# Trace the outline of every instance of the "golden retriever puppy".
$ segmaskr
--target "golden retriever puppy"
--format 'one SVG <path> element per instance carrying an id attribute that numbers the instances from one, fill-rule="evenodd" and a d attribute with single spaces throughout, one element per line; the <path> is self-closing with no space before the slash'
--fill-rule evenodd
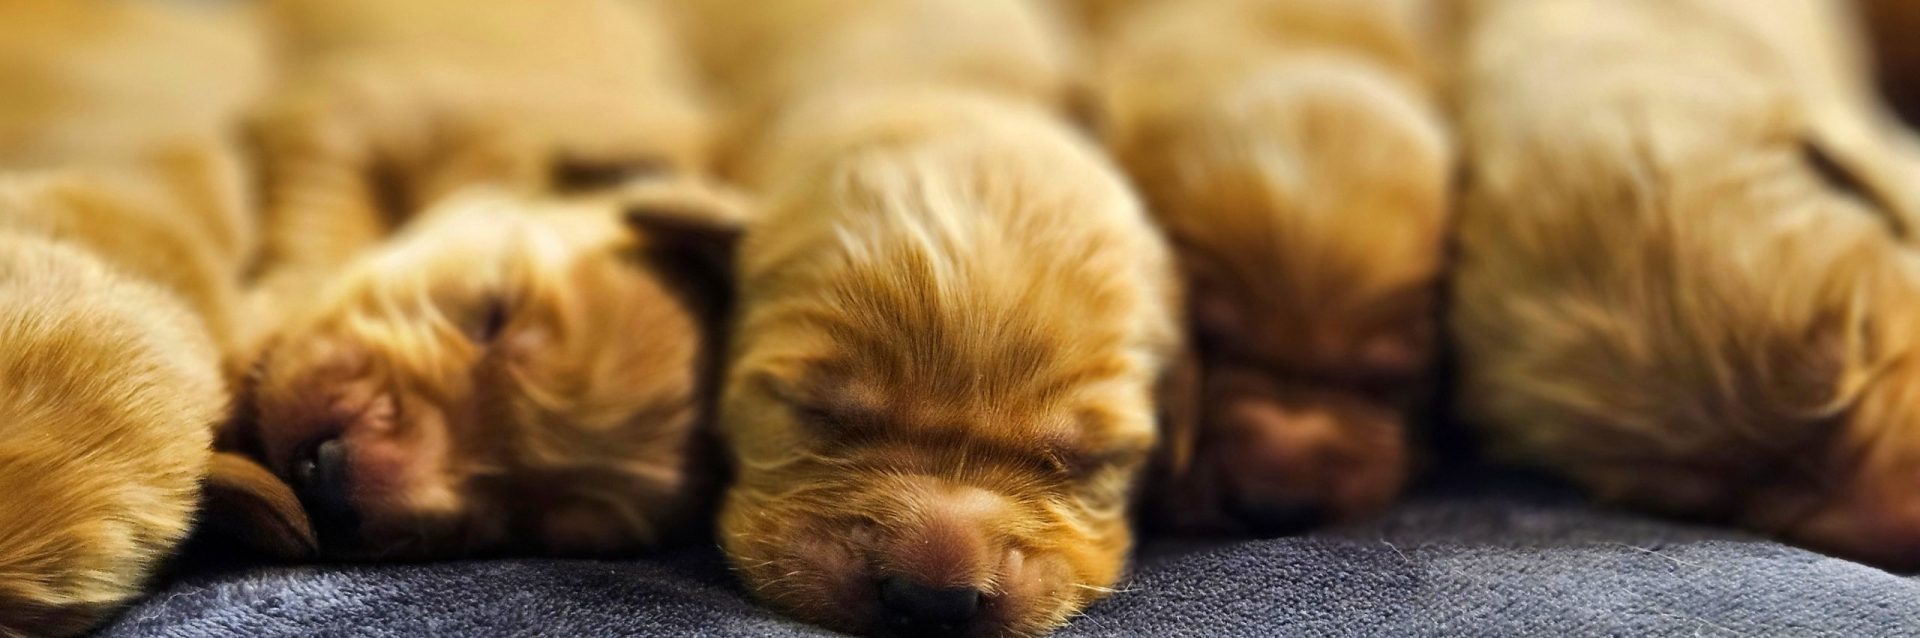
<path id="1" fill-rule="evenodd" d="M 236 324 L 231 308 L 252 231 L 243 213 L 239 166 L 219 138 L 262 79 L 263 53 L 237 15 L 154 4 L 21 0 L 0 4 L 0 116 L 0 494 L 0 634 L 63 635 L 82 632 L 136 595 L 152 571 L 190 531 L 203 488 L 230 495 L 229 503 L 268 502 L 227 488 L 248 469 L 229 460 L 214 466 L 211 442 L 230 405 L 218 347 Z M 297 542 L 298 521 L 286 531 Z"/>
<path id="2" fill-rule="evenodd" d="M 1473 9 L 1460 91 L 1463 145 L 1472 170 L 1459 224 L 1459 256 L 1449 320 L 1460 349 L 1462 408 L 1498 456 L 1563 473 L 1609 501 L 1744 526 L 1839 554 L 1893 567 L 1920 567 L 1920 345 L 1910 328 L 1920 312 L 1920 276 L 1910 242 L 1920 208 L 1877 133 L 1864 70 L 1854 65 L 1844 27 L 1848 5 L 1826 0 L 1488 0 Z"/>
<path id="3" fill-rule="evenodd" d="M 843 630 L 911 635 L 1024 635 L 1046 632 L 1111 590 L 1126 562 L 1130 491 L 1155 442 L 1156 388 L 1178 350 L 1177 289 L 1169 255 L 1115 169 L 1088 144 L 1041 109 L 971 92 L 928 88 L 835 96 L 795 110 L 780 123 L 762 155 L 772 182 L 763 216 L 748 234 L 740 255 L 738 324 L 719 416 L 738 469 L 720 516 L 720 543 L 754 595 L 802 619 Z"/>
<path id="4" fill-rule="evenodd" d="M 1193 531 L 1287 534 L 1376 511 L 1396 497 L 1409 472 L 1408 422 L 1434 371 L 1436 303 L 1455 154 L 1437 111 L 1429 3 L 1413 0 L 1168 0 L 1126 15 L 1101 45 L 1098 118 L 1111 149 L 1130 173 L 1179 253 L 1202 370 L 1202 416 L 1193 432 L 1180 432 L 1147 522 Z"/>
<path id="5" fill-rule="evenodd" d="M 783 110 L 814 95 L 845 91 L 932 85 L 968 87 L 1050 105 L 1066 105 L 1072 56 L 1056 19 L 1030 0 L 671 0 L 712 82 L 715 100 L 729 112 L 726 139 L 721 144 L 722 165 L 730 173 L 741 172 L 766 128 Z"/>
<path id="6" fill-rule="evenodd" d="M 245 445 L 296 488 L 328 553 L 351 558 L 438 557 L 500 553 L 596 554 L 646 549 L 683 530 L 717 478 L 697 427 L 704 416 L 712 327 L 728 297 L 726 268 L 740 211 L 725 195 L 688 180 L 647 184 L 596 198 L 548 201 L 495 193 L 458 194 L 432 209 L 388 243 L 356 260 L 288 317 L 266 343 L 248 387 L 250 416 Z"/>
<path id="7" fill-rule="evenodd" d="M 700 171 L 706 164 L 706 130 L 686 60 L 653 0 L 273 0 L 264 7 L 281 45 L 289 76 L 260 114 L 254 131 L 264 170 L 265 243 L 260 266 L 269 307 L 281 292 L 293 299 L 439 198 L 467 186 L 484 185 L 530 193 L 595 189 L 638 177 Z"/>

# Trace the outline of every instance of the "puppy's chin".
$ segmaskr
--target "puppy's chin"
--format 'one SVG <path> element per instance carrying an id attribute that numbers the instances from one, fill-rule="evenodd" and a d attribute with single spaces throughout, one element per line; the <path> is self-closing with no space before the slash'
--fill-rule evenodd
<path id="1" fill-rule="evenodd" d="M 722 546 L 756 597 L 798 618 L 839 630 L 871 635 L 992 636 L 1041 634 L 1057 626 L 1114 584 L 1123 563 L 1128 531 L 1121 524 L 1081 526 L 1067 520 L 1059 505 L 934 478 L 874 473 L 833 487 L 803 488 L 772 494 L 737 487 L 728 494 L 720 520 Z"/>
<path id="2" fill-rule="evenodd" d="M 1336 390 L 1288 388 L 1258 373 L 1218 367 L 1205 371 L 1209 388 L 1192 471 L 1169 479 L 1151 504 L 1158 511 L 1146 522 L 1169 530 L 1190 533 L 1243 534 L 1270 537 L 1301 533 L 1326 524 L 1349 521 L 1377 512 L 1398 497 L 1407 479 L 1409 456 L 1405 415 L 1397 409 L 1363 395 Z"/>

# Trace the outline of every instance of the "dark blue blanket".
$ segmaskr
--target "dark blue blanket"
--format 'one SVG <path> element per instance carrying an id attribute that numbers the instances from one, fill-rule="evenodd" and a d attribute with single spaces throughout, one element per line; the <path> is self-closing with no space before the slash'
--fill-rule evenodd
<path id="1" fill-rule="evenodd" d="M 1252 542 L 1150 542 L 1124 592 L 1097 606 L 1061 633 L 1065 636 L 1260 636 L 1291 635 L 1425 636 L 1431 635 L 1920 636 L 1920 578 L 1897 575 L 1730 531 L 1670 523 L 1586 507 L 1565 491 L 1501 482 L 1428 490 L 1377 521 L 1300 538 Z M 374 636 L 801 636 L 827 633 L 788 622 L 747 602 L 712 551 L 686 551 L 660 559 L 627 561 L 519 560 L 392 566 L 188 568 L 103 632 L 112 637 L 335 635 Z"/>

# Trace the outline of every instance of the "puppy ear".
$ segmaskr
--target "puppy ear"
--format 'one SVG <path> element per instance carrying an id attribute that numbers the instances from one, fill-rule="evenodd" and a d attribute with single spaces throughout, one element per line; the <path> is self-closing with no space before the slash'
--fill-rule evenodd
<path id="1" fill-rule="evenodd" d="M 202 522 L 205 532 L 232 541 L 269 556 L 285 559 L 297 559 L 312 556 L 317 552 L 316 536 L 309 520 L 290 486 L 249 457 L 225 451 L 215 453 L 209 475 L 204 485 Z"/>
<path id="2" fill-rule="evenodd" d="M 622 200 L 625 222 L 645 239 L 649 249 L 661 256 L 683 264 L 691 265 L 713 276 L 730 277 L 735 252 L 744 231 L 750 205 L 745 195 L 714 184 L 681 180 L 672 183 L 648 184 L 627 190 Z"/>

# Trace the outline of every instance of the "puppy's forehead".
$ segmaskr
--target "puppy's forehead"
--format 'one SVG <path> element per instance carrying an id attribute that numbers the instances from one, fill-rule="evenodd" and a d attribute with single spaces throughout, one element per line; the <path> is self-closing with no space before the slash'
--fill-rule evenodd
<path id="1" fill-rule="evenodd" d="M 842 361 L 810 368 L 798 400 L 830 422 L 825 429 L 832 438 L 860 439 L 893 438 L 940 440 L 965 439 L 1029 450 L 1066 450 L 1093 445 L 1093 439 L 1105 438 L 1100 430 L 1112 427 L 1111 421 L 1070 393 L 1031 392 L 1024 395 L 997 392 L 992 396 L 945 393 L 938 385 L 890 375 L 870 367 L 857 367 Z"/>

